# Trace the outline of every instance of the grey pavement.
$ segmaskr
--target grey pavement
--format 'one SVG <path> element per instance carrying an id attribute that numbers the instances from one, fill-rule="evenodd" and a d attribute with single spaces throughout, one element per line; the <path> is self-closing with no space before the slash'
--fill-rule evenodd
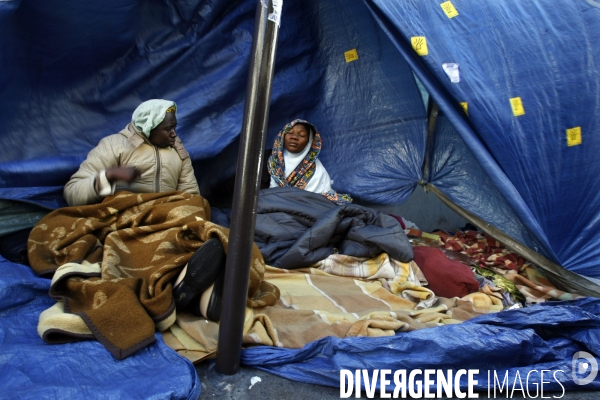
<path id="1" fill-rule="evenodd" d="M 268 400 L 272 399 L 283 400 L 292 399 L 313 400 L 340 399 L 340 388 L 317 385 L 294 381 L 252 368 L 241 367 L 239 372 L 234 375 L 224 375 L 216 372 L 214 360 L 209 360 L 195 365 L 202 385 L 202 392 L 199 400 L 210 399 L 225 399 L 244 400 L 255 399 Z M 575 392 L 566 392 L 561 398 L 562 392 L 544 392 L 544 398 L 560 398 L 568 400 L 600 400 L 600 391 L 579 391 Z M 523 397 L 519 392 L 515 392 L 513 399 L 532 398 L 534 397 Z M 489 399 L 487 392 L 482 392 L 478 394 L 480 399 Z M 497 399 L 507 398 L 506 395 L 496 394 Z M 454 398 L 442 397 L 439 399 L 456 399 Z M 363 391 L 362 398 L 367 398 Z M 543 398 L 538 394 L 537 399 Z M 352 394 L 351 399 L 356 397 Z"/>
<path id="2" fill-rule="evenodd" d="M 203 386 L 200 400 L 209 399 L 233 399 L 237 400 L 258 399 L 276 399 L 280 400 L 293 399 L 340 399 L 340 393 L 339 388 L 316 385 L 294 381 L 252 368 L 241 367 L 239 372 L 234 375 L 223 375 L 216 371 L 214 361 L 206 361 L 195 366 Z M 253 377 L 256 382 L 252 385 Z M 258 382 L 256 378 L 261 378 Z"/>

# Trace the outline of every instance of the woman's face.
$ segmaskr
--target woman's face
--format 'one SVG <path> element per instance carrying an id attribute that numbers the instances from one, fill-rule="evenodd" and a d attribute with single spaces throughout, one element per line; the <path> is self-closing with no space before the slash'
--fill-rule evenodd
<path id="1" fill-rule="evenodd" d="M 150 142 L 158 147 L 163 148 L 169 147 L 174 145 L 177 135 L 175 131 L 177 124 L 175 113 L 170 112 L 166 114 L 164 120 L 155 128 L 151 130 L 149 137 Z"/>
<path id="2" fill-rule="evenodd" d="M 292 127 L 288 133 L 284 137 L 284 147 L 288 152 L 293 153 L 299 153 L 303 151 L 307 145 L 309 140 L 309 127 L 303 124 L 299 123 Z"/>

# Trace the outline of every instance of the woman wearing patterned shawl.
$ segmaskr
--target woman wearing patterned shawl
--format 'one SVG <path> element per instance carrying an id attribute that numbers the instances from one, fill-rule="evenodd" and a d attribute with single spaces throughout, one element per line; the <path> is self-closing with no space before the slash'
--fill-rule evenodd
<path id="1" fill-rule="evenodd" d="M 321 194 L 338 205 L 342 205 L 352 202 L 352 198 L 346 194 L 339 194 L 332 189 L 332 182 L 323 164 L 317 159 L 322 146 L 321 137 L 315 126 L 304 120 L 298 119 L 286 125 L 276 138 L 268 164 L 268 169 L 271 176 L 271 182 L 270 187 L 294 187 Z"/>

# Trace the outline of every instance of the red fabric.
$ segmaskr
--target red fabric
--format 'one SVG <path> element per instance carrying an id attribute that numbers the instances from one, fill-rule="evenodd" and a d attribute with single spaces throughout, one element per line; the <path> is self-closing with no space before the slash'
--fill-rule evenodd
<path id="1" fill-rule="evenodd" d="M 435 248 L 424 246 L 413 246 L 414 254 L 414 260 L 422 271 L 428 282 L 428 288 L 432 290 L 437 296 L 449 298 L 456 297 L 462 297 L 479 290 L 479 284 L 470 268 L 458 261 L 450 260 L 439 248 Z"/>
<path id="2" fill-rule="evenodd" d="M 467 255 L 481 267 L 485 268 L 493 266 L 498 268 L 507 269 L 518 271 L 525 264 L 525 259 L 505 248 L 503 244 L 499 242 L 485 233 L 481 233 L 469 230 L 463 232 L 459 231 L 452 237 L 441 238 L 445 243 L 445 248 L 449 250 L 459 251 L 463 254 Z"/>
<path id="3" fill-rule="evenodd" d="M 389 214 L 393 217 L 399 222 L 402 228 L 402 229 L 406 229 L 405 223 L 404 222 L 402 218 L 402 217 L 397 216 L 392 214 Z"/>

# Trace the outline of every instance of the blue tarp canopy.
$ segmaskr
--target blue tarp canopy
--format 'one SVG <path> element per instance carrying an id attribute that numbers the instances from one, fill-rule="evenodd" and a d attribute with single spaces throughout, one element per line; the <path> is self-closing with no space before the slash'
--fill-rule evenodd
<path id="1" fill-rule="evenodd" d="M 596 162 L 600 146 L 600 4 L 597 0 L 520 1 L 484 2 L 476 0 L 435 1 L 431 0 L 308 0 L 284 1 L 275 66 L 267 143 L 269 148 L 280 129 L 291 120 L 302 117 L 315 125 L 323 137 L 322 161 L 334 181 L 334 188 L 360 201 L 383 204 L 403 203 L 420 183 L 436 188 L 450 201 L 546 259 L 570 273 L 600 280 L 600 163 Z M 61 188 L 100 139 L 125 127 L 138 103 L 151 98 L 166 98 L 178 102 L 178 133 L 189 150 L 203 194 L 235 173 L 257 1 L 191 0 L 90 0 L 82 3 L 53 0 L 0 0 L 0 199 L 39 205 L 48 209 L 64 206 Z M 245 352 L 243 361 L 294 379 L 336 385 L 340 382 L 321 378 L 361 364 L 394 369 L 430 365 L 477 366 L 478 351 L 465 352 L 459 339 L 444 342 L 446 350 L 433 361 L 427 347 L 444 337 L 473 337 L 479 330 L 498 337 L 476 336 L 486 344 L 489 366 L 511 371 L 569 367 L 573 353 L 581 349 L 599 356 L 598 303 L 590 299 L 563 305 L 550 305 L 478 319 L 460 326 L 405 333 L 383 340 L 352 339 L 319 341 L 300 351 L 259 347 Z M 99 386 L 148 388 L 147 396 L 194 397 L 199 393 L 198 379 L 190 376 L 191 366 L 170 352 L 161 342 L 133 357 L 116 363 L 97 342 L 55 346 L 44 345 L 34 331 L 38 314 L 51 303 L 46 293 L 49 282 L 34 277 L 25 266 L 2 261 L 4 283 L 0 286 L 1 346 L 0 366 L 11 390 L 19 388 L 24 376 L 51 393 L 63 384 L 90 398 L 97 393 L 86 387 L 89 376 L 74 368 L 86 359 L 105 380 Z M 426 98 L 429 93 L 441 110 L 429 151 Z M 60 374 L 39 369 L 53 362 L 66 366 Z M 154 370 L 165 386 L 147 386 Z M 187 382 L 162 379 L 167 370 Z M 118 368 L 133 368 L 135 372 L 110 376 Z M 430 156 L 429 174 L 422 174 L 425 155 Z M 547 326 L 564 327 L 569 333 L 548 332 Z M 457 352 L 462 352 L 464 364 L 452 364 Z M 69 385 L 55 377 L 71 373 Z M 28 288 L 16 301 L 12 294 Z M 17 325 L 20 314 L 28 324 Z M 517 349 L 528 349 L 516 359 Z M 401 362 L 409 353 L 412 362 Z"/>

